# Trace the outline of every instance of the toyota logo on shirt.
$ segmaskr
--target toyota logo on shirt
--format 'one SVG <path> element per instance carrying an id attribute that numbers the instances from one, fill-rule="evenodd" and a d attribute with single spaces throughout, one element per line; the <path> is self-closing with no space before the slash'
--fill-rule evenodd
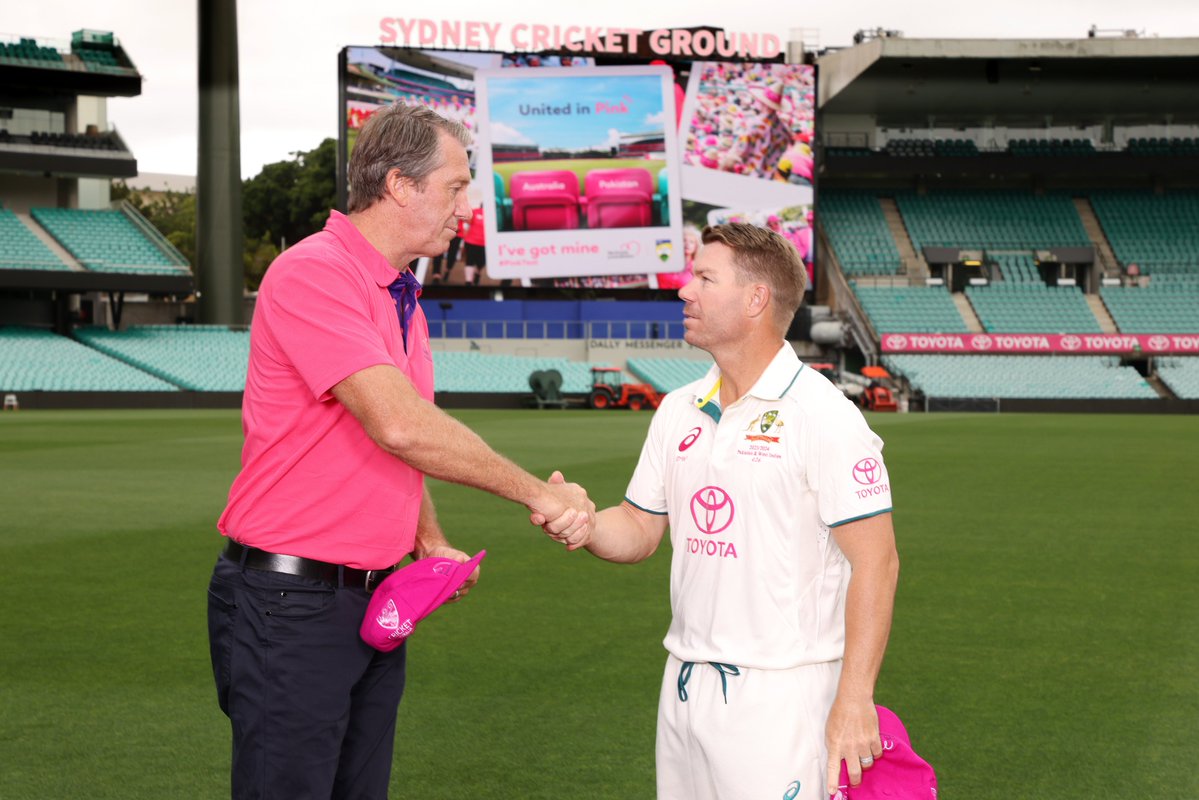
<path id="1" fill-rule="evenodd" d="M 868 457 L 861 460 L 854 465 L 853 470 L 853 477 L 856 482 L 862 485 L 872 485 L 876 483 L 880 480 L 882 474 L 881 465 L 876 459 Z"/>
<path id="2" fill-rule="evenodd" d="M 735 510 L 732 499 L 723 489 L 713 486 L 706 486 L 694 493 L 690 502 L 691 515 L 698 529 L 705 534 L 713 535 L 724 531 L 732 522 Z"/>

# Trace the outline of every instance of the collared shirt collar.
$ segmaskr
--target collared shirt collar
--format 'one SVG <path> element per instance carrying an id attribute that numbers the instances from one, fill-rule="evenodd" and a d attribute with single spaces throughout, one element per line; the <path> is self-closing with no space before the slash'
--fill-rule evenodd
<path id="1" fill-rule="evenodd" d="M 399 277 L 399 272 L 363 235 L 359 229 L 342 213 L 332 209 L 324 229 L 337 237 L 353 257 L 362 264 L 379 287 L 386 288 Z"/>
<path id="2" fill-rule="evenodd" d="M 782 398 L 793 385 L 804 366 L 789 343 L 783 342 L 775 356 L 759 378 L 746 394 L 762 400 L 777 400 Z M 693 401 L 694 405 L 718 421 L 721 414 L 718 399 L 721 376 L 720 368 L 714 364 L 701 382 L 699 391 Z"/>
<path id="3" fill-rule="evenodd" d="M 790 390 L 804 366 L 789 343 L 783 342 L 775 356 L 754 385 L 746 394 L 762 400 L 779 400 Z"/>

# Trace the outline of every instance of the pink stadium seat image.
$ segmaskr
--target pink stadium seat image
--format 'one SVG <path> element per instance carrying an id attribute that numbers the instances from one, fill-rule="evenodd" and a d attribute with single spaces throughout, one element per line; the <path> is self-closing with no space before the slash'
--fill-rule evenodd
<path id="1" fill-rule="evenodd" d="M 515 172 L 510 179 L 510 193 L 513 230 L 551 230 L 574 229 L 579 228 L 579 182 L 576 174 L 570 170 Z"/>
<path id="2" fill-rule="evenodd" d="M 653 224 L 654 183 L 649 171 L 641 168 L 623 168 L 619 169 L 598 169 L 588 172 L 585 181 L 585 200 L 588 228 L 599 228 L 645 227 Z"/>

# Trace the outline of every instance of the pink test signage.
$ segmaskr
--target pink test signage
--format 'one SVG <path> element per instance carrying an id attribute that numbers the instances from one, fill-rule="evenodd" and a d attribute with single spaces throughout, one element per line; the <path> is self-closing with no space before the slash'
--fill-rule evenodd
<path id="1" fill-rule="evenodd" d="M 995 333 L 963 334 L 889 333 L 881 336 L 881 349 L 883 353 L 976 353 L 1043 354 L 1113 354 L 1142 353 L 1147 355 L 1164 354 L 1199 354 L 1199 334 L 1057 334 Z"/>

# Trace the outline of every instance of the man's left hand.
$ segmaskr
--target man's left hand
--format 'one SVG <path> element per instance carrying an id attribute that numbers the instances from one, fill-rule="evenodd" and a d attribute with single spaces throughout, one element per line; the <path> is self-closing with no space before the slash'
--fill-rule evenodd
<path id="1" fill-rule="evenodd" d="M 432 547 L 427 551 L 419 552 L 412 554 L 415 560 L 434 557 L 450 559 L 463 564 L 471 559 L 469 555 L 448 545 L 438 545 Z M 480 567 L 476 566 L 470 576 L 446 603 L 452 603 L 457 602 L 466 596 L 471 588 L 477 583 L 480 575 Z"/>
<path id="2" fill-rule="evenodd" d="M 846 763 L 850 787 L 857 787 L 861 781 L 863 771 L 871 768 L 875 759 L 881 757 L 882 749 L 877 712 L 871 699 L 857 701 L 845 700 L 839 697 L 834 701 L 826 726 L 826 741 L 829 755 L 827 777 L 828 795 L 836 795 L 839 786 L 841 761 Z"/>

